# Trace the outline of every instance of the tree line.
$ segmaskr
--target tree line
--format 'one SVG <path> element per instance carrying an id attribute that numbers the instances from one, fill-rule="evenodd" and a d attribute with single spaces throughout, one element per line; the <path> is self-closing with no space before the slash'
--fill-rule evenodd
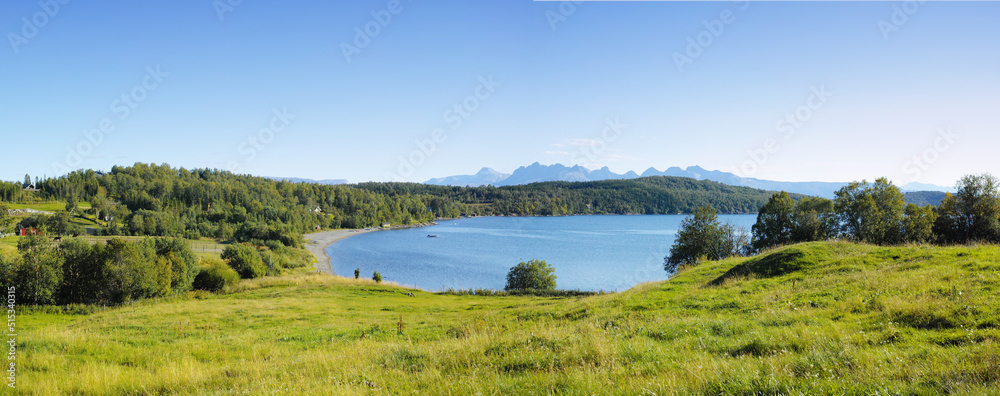
<path id="1" fill-rule="evenodd" d="M 192 239 L 207 237 L 244 242 L 255 240 L 279 240 L 289 246 L 298 246 L 301 242 L 300 235 L 316 228 L 365 228 L 385 223 L 400 224 L 427 222 L 437 217 L 457 215 L 456 211 L 432 203 L 437 197 L 416 195 L 391 197 L 348 186 L 334 186 L 286 182 L 210 169 L 174 169 L 169 166 L 138 163 L 131 167 L 115 167 L 106 174 L 88 170 L 75 171 L 65 176 L 38 181 L 39 200 L 89 201 L 92 207 L 85 212 L 100 221 L 105 235 L 133 235 L 181 237 Z"/>
<path id="2" fill-rule="evenodd" d="M 104 235 L 168 236 L 195 239 L 206 237 L 243 242 L 277 240 L 293 248 L 302 244 L 299 235 L 316 229 L 363 228 L 384 224 L 410 224 L 469 215 L 655 214 L 690 213 L 700 206 L 710 205 L 725 213 L 753 213 L 768 200 L 770 192 L 678 177 L 649 177 L 630 180 L 612 180 L 593 182 L 548 182 L 506 187 L 452 187 L 405 183 L 363 183 L 355 185 L 326 185 L 286 182 L 210 169 L 176 169 L 169 166 L 138 163 L 130 167 L 115 167 L 108 173 L 80 170 L 61 177 L 39 180 L 36 200 L 66 200 L 68 212 L 76 211 L 77 202 L 90 202 L 91 208 L 79 211 L 97 220 Z M 27 227 L 43 227 L 58 234 L 82 232 L 63 220 L 39 216 L 21 224 Z M 18 183 L 0 184 L 0 200 L 11 202 L 28 199 Z"/>
<path id="3" fill-rule="evenodd" d="M 218 292 L 241 278 L 255 278 L 267 275 L 277 275 L 286 269 L 303 267 L 311 262 L 311 256 L 304 260 L 296 251 L 272 242 L 272 247 L 247 244 L 233 244 L 225 248 L 220 259 L 197 259 L 185 240 L 176 238 L 150 238 L 134 241 L 112 238 L 103 243 L 93 243 L 77 238 L 69 238 L 56 245 L 43 236 L 27 236 L 19 239 L 16 252 L 8 255 L 0 254 L 0 280 L 4 285 L 15 286 L 19 300 L 29 304 L 118 304 L 142 299 L 177 295 L 196 289 Z"/>
<path id="4" fill-rule="evenodd" d="M 702 206 L 711 206 L 724 213 L 731 214 L 755 213 L 767 200 L 771 193 L 763 190 L 727 185 L 711 181 L 677 177 L 656 176 L 624 180 L 608 180 L 588 182 L 568 182 L 558 181 L 509 186 L 456 187 L 407 183 L 361 183 L 356 188 L 393 196 L 402 196 L 416 194 L 440 197 L 442 205 L 454 203 L 464 205 L 462 209 L 472 214 L 523 215 L 543 216 L 575 214 L 687 214 Z"/>
<path id="5" fill-rule="evenodd" d="M 103 244 L 91 244 L 86 241 L 74 238 L 66 240 L 54 247 L 46 238 L 38 236 L 27 236 L 18 240 L 17 253 L 12 255 L 0 255 L 0 277 L 5 285 L 15 285 L 19 300 L 31 304 L 115 304 L 138 299 L 166 296 L 190 291 L 195 278 L 199 272 L 198 261 L 186 243 L 179 239 L 161 238 L 132 242 L 114 238 Z"/>
<path id="6" fill-rule="evenodd" d="M 794 243 L 840 239 L 880 245 L 895 245 L 911 243 L 961 244 L 970 243 L 1000 243 L 1000 181 L 989 174 L 964 176 L 959 182 L 956 194 L 947 193 L 939 206 L 920 206 L 905 202 L 903 193 L 886 178 L 881 178 L 872 183 L 865 181 L 851 183 L 836 192 L 836 199 L 808 197 L 796 201 L 789 194 L 782 192 L 773 194 L 758 212 L 757 221 L 749 231 L 719 222 L 713 208 L 704 206 L 683 222 L 674 244 L 665 260 L 665 269 L 671 273 L 681 265 L 696 264 L 702 260 L 716 260 L 734 256 L 751 255 L 767 249 Z"/>

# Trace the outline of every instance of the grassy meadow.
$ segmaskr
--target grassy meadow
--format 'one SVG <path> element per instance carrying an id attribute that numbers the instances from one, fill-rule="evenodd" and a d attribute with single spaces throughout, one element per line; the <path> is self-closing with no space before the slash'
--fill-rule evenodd
<path id="1" fill-rule="evenodd" d="M 7 203 L 8 209 L 29 209 L 47 212 L 54 212 L 65 211 L 66 205 L 66 201 L 41 201 L 43 202 L 21 203 Z M 78 202 L 77 207 L 81 210 L 90 209 L 91 205 L 87 202 Z"/>
<path id="2" fill-rule="evenodd" d="M 624 293 L 574 298 L 456 296 L 430 293 L 316 274 L 304 274 L 244 281 L 224 294 L 193 293 L 172 299 L 144 301 L 116 308 L 39 309 L 19 315 L 17 394 L 485 394 L 929 394 L 1000 394 L 1000 249 L 994 246 L 947 247 L 917 246 L 887 248 L 838 242 L 816 242 L 777 249 L 753 258 L 729 259 L 683 270 L 671 281 L 640 285 Z"/>

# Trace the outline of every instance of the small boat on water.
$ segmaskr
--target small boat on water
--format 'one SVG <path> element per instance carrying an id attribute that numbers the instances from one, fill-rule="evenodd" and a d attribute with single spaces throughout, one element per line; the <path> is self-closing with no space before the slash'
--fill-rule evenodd
<path id="1" fill-rule="evenodd" d="M 430 238 L 436 238 L 440 236 L 437 234 L 428 234 L 427 237 Z"/>

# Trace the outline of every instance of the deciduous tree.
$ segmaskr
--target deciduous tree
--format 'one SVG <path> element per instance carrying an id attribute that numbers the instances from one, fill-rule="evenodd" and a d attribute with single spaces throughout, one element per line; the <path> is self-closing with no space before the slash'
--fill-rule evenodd
<path id="1" fill-rule="evenodd" d="M 733 256 L 745 254 L 749 239 L 745 231 L 739 229 L 731 224 L 720 224 L 715 209 L 705 206 L 696 210 L 693 215 L 683 220 L 677 234 L 675 241 L 670 250 L 670 255 L 664 258 L 664 267 L 667 272 L 675 272 L 680 265 L 689 265 L 698 264 L 701 259 L 718 260 Z"/>
<path id="2" fill-rule="evenodd" d="M 901 191 L 886 178 L 881 178 L 870 184 L 865 181 L 851 183 L 836 192 L 835 209 L 840 218 L 844 234 L 849 238 L 856 241 L 884 245 L 897 244 L 903 240 L 903 227 L 905 203 L 905 199 Z"/>
<path id="3" fill-rule="evenodd" d="M 39 236 L 27 236 L 18 241 L 18 250 L 20 257 L 14 265 L 14 283 L 17 287 L 19 299 L 32 304 L 52 304 L 56 302 L 58 288 L 62 281 L 63 274 L 62 267 L 62 261 L 57 252 L 49 246 L 46 238 Z"/>
<path id="4" fill-rule="evenodd" d="M 904 231 L 904 241 L 910 243 L 926 243 L 934 240 L 933 227 L 938 216 L 933 207 L 929 206 L 921 207 L 911 203 L 907 205 L 905 210 Z"/>
<path id="5" fill-rule="evenodd" d="M 554 268 L 548 264 L 543 260 L 530 260 L 526 262 L 521 262 L 517 265 L 511 268 L 507 276 L 507 281 L 504 289 L 508 291 L 519 290 L 554 290 L 556 287 L 556 277 Z"/>
<path id="6" fill-rule="evenodd" d="M 752 228 L 753 235 L 752 244 L 755 250 L 761 250 L 790 243 L 793 239 L 793 232 L 795 228 L 795 202 L 785 191 L 773 195 L 758 213 L 756 224 Z"/>
<path id="7" fill-rule="evenodd" d="M 123 302 L 155 296 L 159 290 L 160 278 L 154 249 L 146 243 L 133 243 L 117 238 L 108 240 L 104 250 L 105 268 L 105 276 L 107 300 L 114 302 Z"/>
<path id="8" fill-rule="evenodd" d="M 800 242 L 821 241 L 828 240 L 837 236 L 839 228 L 838 218 L 834 210 L 833 200 L 817 197 L 805 197 L 797 203 L 794 212 L 795 224 L 792 234 L 792 238 L 793 242 Z"/>

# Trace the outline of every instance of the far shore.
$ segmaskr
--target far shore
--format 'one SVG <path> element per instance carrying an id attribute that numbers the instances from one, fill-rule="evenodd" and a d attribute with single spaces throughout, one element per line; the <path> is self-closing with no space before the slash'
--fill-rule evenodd
<path id="1" fill-rule="evenodd" d="M 319 272 L 331 275 L 342 276 L 334 273 L 332 269 L 332 260 L 326 253 L 326 249 L 330 246 L 339 241 L 349 237 L 375 231 L 380 231 L 413 228 L 437 225 L 437 223 L 432 222 L 409 225 L 403 225 L 391 226 L 387 228 L 375 227 L 364 229 L 341 229 L 318 232 L 304 235 L 306 242 L 305 247 L 316 257 L 317 261 L 315 267 Z"/>

